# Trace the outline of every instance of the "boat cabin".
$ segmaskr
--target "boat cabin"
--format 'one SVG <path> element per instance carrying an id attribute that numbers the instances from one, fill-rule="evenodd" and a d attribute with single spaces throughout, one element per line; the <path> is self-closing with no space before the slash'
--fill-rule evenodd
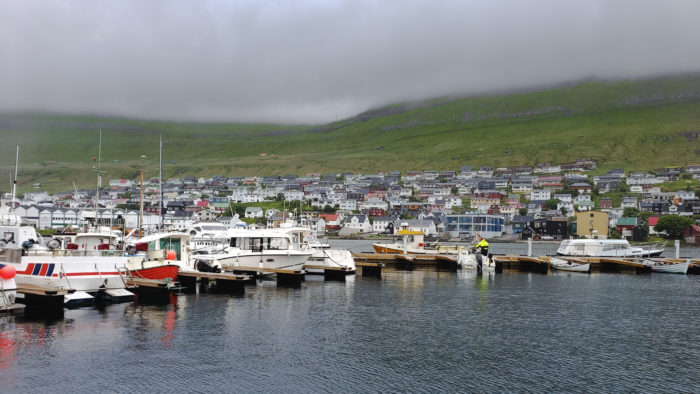
<path id="1" fill-rule="evenodd" d="M 274 230 L 230 230 L 227 234 L 228 244 L 230 247 L 245 250 L 261 251 L 264 250 L 288 250 L 293 249 L 294 242 L 291 236 Z"/>

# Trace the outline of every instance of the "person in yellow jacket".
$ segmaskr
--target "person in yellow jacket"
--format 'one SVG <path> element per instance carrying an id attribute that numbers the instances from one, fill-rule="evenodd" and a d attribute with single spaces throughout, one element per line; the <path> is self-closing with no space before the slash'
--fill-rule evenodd
<path id="1" fill-rule="evenodd" d="M 485 256 L 489 255 L 488 254 L 489 245 L 487 241 L 483 238 L 481 238 L 479 244 L 478 242 L 475 246 L 475 248 L 481 248 L 481 254 Z"/>

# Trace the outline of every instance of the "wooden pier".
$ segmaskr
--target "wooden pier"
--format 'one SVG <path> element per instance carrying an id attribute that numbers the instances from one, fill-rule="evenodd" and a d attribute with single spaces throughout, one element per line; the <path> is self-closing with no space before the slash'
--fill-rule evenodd
<path id="1" fill-rule="evenodd" d="M 361 277 L 374 277 L 381 278 L 382 270 L 386 263 L 380 262 L 356 261 L 356 266 L 361 268 Z"/>
<path id="2" fill-rule="evenodd" d="M 177 293 L 183 290 L 179 281 L 172 281 L 170 278 L 166 279 L 150 279 L 133 277 L 127 280 L 127 285 L 134 286 L 130 289 L 138 294 L 139 300 L 150 299 L 169 298 L 172 293 Z"/>
<path id="3" fill-rule="evenodd" d="M 384 262 L 382 263 L 393 264 L 400 266 L 435 266 L 452 270 L 457 268 L 457 254 L 392 254 L 370 253 L 353 253 L 353 256 L 356 261 L 356 266 L 358 260 L 365 261 Z"/>
<path id="4" fill-rule="evenodd" d="M 307 271 L 304 269 L 299 270 L 285 269 L 263 268 L 255 266 L 227 266 L 224 270 L 240 274 L 249 275 L 255 277 L 260 277 L 265 274 L 275 274 L 278 285 L 295 285 L 304 282 Z"/>
<path id="5" fill-rule="evenodd" d="M 44 286 L 25 284 L 18 285 L 18 286 L 17 292 L 24 295 L 24 304 L 28 313 L 37 312 L 37 315 L 52 317 L 59 317 L 63 315 L 64 304 L 65 296 L 75 291 L 61 287 L 51 286 Z"/>
<path id="6" fill-rule="evenodd" d="M 304 264 L 304 268 L 309 276 L 315 274 L 309 270 L 322 270 L 323 272 L 318 274 L 324 275 L 324 280 L 333 280 L 344 281 L 348 275 L 352 275 L 356 273 L 356 270 L 348 267 L 331 267 L 324 265 Z"/>
<path id="7" fill-rule="evenodd" d="M 227 293 L 243 293 L 245 284 L 255 284 L 254 277 L 247 275 L 239 274 L 228 272 L 215 273 L 211 272 L 187 271 L 181 270 L 178 274 L 178 281 L 184 286 L 184 290 L 191 291 L 195 291 L 198 283 L 203 287 L 207 288 L 212 287 L 218 292 Z"/>

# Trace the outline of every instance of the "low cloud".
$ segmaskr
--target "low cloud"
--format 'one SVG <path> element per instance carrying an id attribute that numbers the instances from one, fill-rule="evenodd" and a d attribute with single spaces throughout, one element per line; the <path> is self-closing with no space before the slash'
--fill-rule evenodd
<path id="1" fill-rule="evenodd" d="M 376 1 L 363 0 L 313 1 L 76 1 L 0 0 L 0 111 L 37 110 L 77 113 L 93 113 L 174 120 L 321 123 L 351 116 L 377 105 L 455 94 L 468 94 L 560 83 L 585 78 L 630 78 L 700 70 L 700 1 L 593 0 Z"/>

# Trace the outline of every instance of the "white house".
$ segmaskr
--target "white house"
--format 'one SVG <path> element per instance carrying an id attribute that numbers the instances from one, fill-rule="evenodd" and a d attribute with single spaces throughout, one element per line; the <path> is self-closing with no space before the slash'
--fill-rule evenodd
<path id="1" fill-rule="evenodd" d="M 554 194 L 553 198 L 556 199 L 557 199 L 562 202 L 566 202 L 571 203 L 573 202 L 571 194 Z"/>
<path id="2" fill-rule="evenodd" d="M 580 194 L 574 199 L 574 203 L 576 204 L 580 204 L 585 201 L 587 202 L 591 202 L 591 195 L 587 194 Z"/>
<path id="3" fill-rule="evenodd" d="M 304 200 L 304 192 L 299 190 L 287 190 L 284 192 L 284 196 L 285 200 L 290 201 L 300 201 Z"/>
<path id="4" fill-rule="evenodd" d="M 341 200 L 338 205 L 340 210 L 353 211 L 357 210 L 357 201 L 355 200 Z"/>
<path id="5" fill-rule="evenodd" d="M 261 218 L 264 216 L 263 209 L 260 207 L 246 207 L 244 217 L 247 218 Z"/>
<path id="6" fill-rule="evenodd" d="M 383 233 L 386 229 L 386 228 L 393 220 L 393 218 L 389 217 L 375 217 L 373 221 L 372 228 L 372 232 L 377 233 Z"/>
<path id="7" fill-rule="evenodd" d="M 551 192 L 550 190 L 538 189 L 533 189 L 530 193 L 530 199 L 531 201 L 542 200 L 547 200 L 551 199 Z"/>
<path id="8" fill-rule="evenodd" d="M 363 233 L 367 233 L 372 231 L 372 227 L 370 223 L 369 218 L 365 215 L 351 215 L 345 220 L 344 225 L 345 228 L 353 229 Z"/>

